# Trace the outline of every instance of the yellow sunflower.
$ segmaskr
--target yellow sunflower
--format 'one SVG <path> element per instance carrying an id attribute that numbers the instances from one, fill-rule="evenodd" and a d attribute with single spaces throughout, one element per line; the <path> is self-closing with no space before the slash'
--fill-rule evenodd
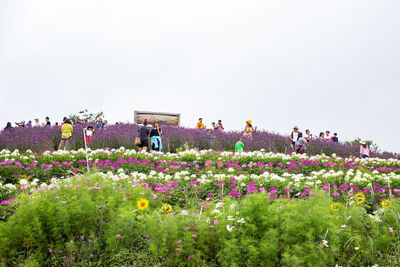
<path id="1" fill-rule="evenodd" d="M 339 210 L 342 204 L 338 202 L 336 202 L 330 205 L 332 211 L 335 212 Z"/>
<path id="2" fill-rule="evenodd" d="M 381 203 L 382 208 L 387 209 L 388 209 L 392 206 L 392 202 L 390 200 L 386 199 L 387 200 L 383 200 Z"/>
<path id="3" fill-rule="evenodd" d="M 358 205 L 363 204 L 365 203 L 365 199 L 366 199 L 365 195 L 361 192 L 360 192 L 356 194 L 355 195 L 355 201 L 356 201 Z"/>
<path id="4" fill-rule="evenodd" d="M 164 204 L 163 204 L 160 210 L 162 213 L 171 213 L 172 211 L 172 206 L 170 204 L 166 203 Z"/>
<path id="5" fill-rule="evenodd" d="M 141 198 L 137 203 L 137 205 L 138 209 L 143 211 L 143 210 L 147 209 L 149 205 L 149 201 L 147 199 Z"/>

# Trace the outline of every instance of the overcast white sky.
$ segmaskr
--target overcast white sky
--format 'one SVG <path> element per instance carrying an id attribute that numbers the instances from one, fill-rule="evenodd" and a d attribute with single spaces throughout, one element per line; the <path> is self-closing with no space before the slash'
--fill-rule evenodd
<path id="1" fill-rule="evenodd" d="M 205 117 L 206 126 L 221 118 L 228 129 L 243 129 L 246 119 L 251 119 L 260 128 L 281 133 L 289 133 L 294 124 L 302 129 L 309 128 L 316 134 L 322 130 L 337 131 L 341 139 L 361 138 L 375 140 L 382 149 L 400 152 L 399 100 L 400 92 L 400 0 L 257 0 L 253 1 L 219 0 L 153 0 L 139 1 L 131 0 L 95 1 L 73 0 L 66 1 L 48 0 L 23 1 L 17 0 L 1 0 L 0 5 L 0 126 L 4 127 L 7 121 L 26 121 L 49 116 L 53 122 L 68 114 L 87 108 L 91 111 L 104 111 L 109 121 L 133 121 L 134 109 L 182 113 L 183 126 L 194 126 L 199 117 Z"/>

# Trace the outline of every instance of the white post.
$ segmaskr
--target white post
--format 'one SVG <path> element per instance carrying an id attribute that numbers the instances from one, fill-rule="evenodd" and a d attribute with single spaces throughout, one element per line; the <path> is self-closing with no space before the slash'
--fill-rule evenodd
<path id="1" fill-rule="evenodd" d="M 86 160 L 87 164 L 87 171 L 89 171 L 88 155 L 87 150 L 86 134 L 86 129 L 88 129 L 84 127 L 83 130 L 84 141 L 85 147 Z"/>

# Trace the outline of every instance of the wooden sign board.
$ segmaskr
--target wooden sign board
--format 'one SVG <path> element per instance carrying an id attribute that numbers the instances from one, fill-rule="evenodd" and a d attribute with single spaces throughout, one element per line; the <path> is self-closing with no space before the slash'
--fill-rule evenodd
<path id="1" fill-rule="evenodd" d="M 180 113 L 171 113 L 159 112 L 139 111 L 135 111 L 134 116 L 134 120 L 136 124 L 142 124 L 144 119 L 148 119 L 147 120 L 149 124 L 154 124 L 154 122 L 158 122 L 162 125 L 180 125 Z"/>

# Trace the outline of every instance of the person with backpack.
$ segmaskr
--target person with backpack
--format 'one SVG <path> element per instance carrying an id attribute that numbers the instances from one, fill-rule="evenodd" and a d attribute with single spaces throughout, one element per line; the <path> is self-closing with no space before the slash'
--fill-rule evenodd
<path id="1" fill-rule="evenodd" d="M 152 150 L 157 151 L 161 151 L 162 149 L 162 142 L 161 138 L 162 134 L 162 130 L 159 127 L 159 122 L 155 122 L 153 126 L 154 126 L 150 133 L 150 135 L 152 143 Z"/>
<path id="2" fill-rule="evenodd" d="M 306 138 L 304 138 L 302 133 L 300 131 L 298 134 L 298 138 L 295 142 L 295 149 L 296 153 L 303 154 L 307 151 L 306 150 L 305 146 L 307 142 Z"/>
<path id="3" fill-rule="evenodd" d="M 147 119 L 144 119 L 143 124 L 143 126 L 139 128 L 138 133 L 139 131 L 140 144 L 138 144 L 139 149 L 139 153 L 143 151 L 143 152 L 147 152 L 146 151 L 148 147 L 148 138 L 150 134 L 150 131 L 148 127 L 147 128 L 148 123 Z"/>

